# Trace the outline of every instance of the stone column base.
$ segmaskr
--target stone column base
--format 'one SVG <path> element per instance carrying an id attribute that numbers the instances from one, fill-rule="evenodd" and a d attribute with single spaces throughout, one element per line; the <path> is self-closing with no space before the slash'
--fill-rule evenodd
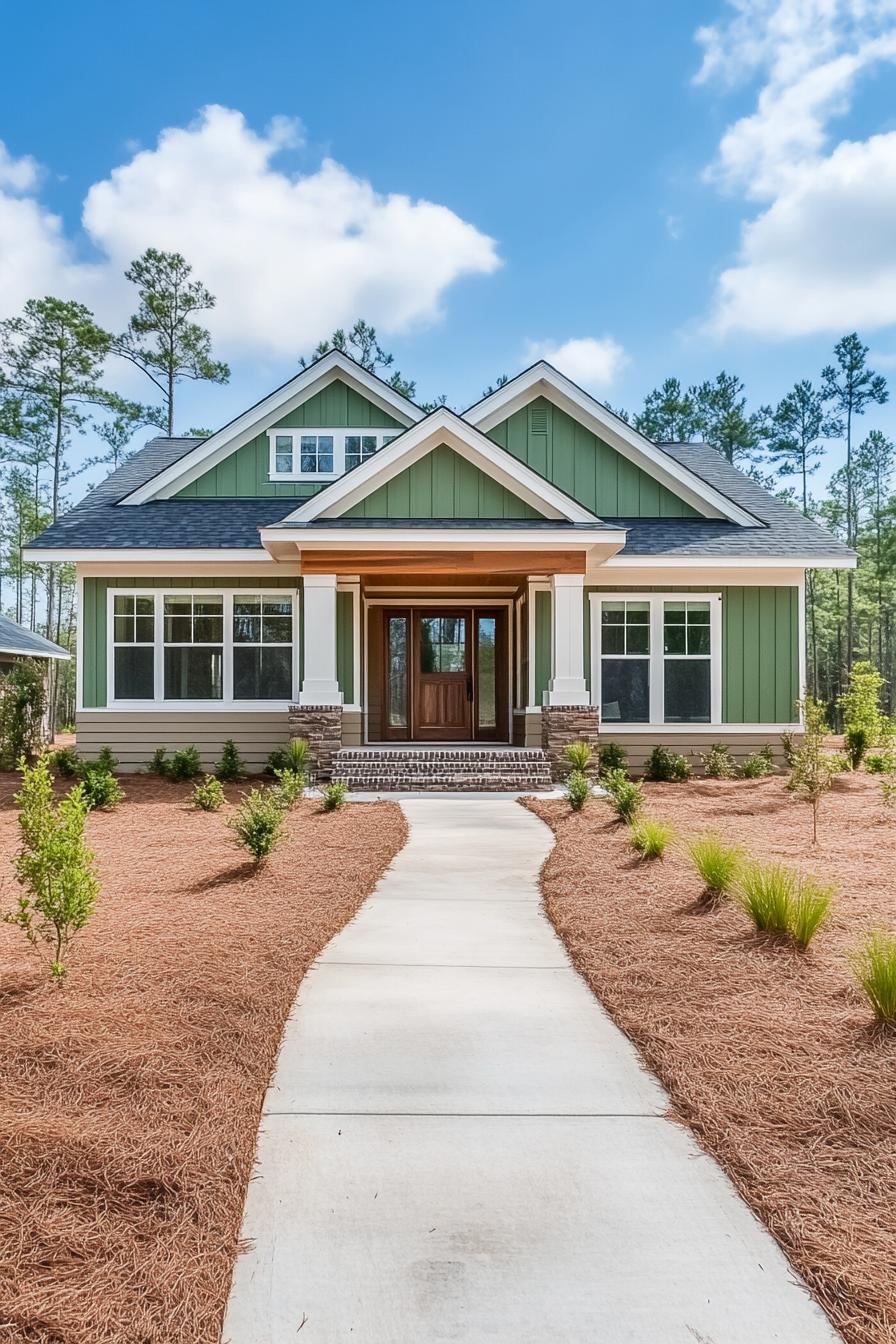
<path id="1" fill-rule="evenodd" d="M 589 743 L 597 755 L 599 734 L 599 712 L 597 707 L 589 705 L 559 706 L 542 706 L 542 746 L 549 760 L 552 778 L 555 782 L 564 779 L 570 769 L 563 755 L 564 748 L 570 743 L 581 741 Z M 597 764 L 595 759 L 594 770 Z"/>
<path id="2" fill-rule="evenodd" d="M 289 713 L 290 736 L 304 738 L 310 743 L 312 758 L 311 782 L 316 783 L 329 780 L 332 776 L 334 758 L 342 744 L 342 708 L 338 706 L 291 705 Z"/>

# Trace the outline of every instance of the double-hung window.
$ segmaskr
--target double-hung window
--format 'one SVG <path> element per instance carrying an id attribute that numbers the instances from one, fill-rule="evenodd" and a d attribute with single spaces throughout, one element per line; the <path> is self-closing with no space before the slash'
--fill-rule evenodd
<path id="1" fill-rule="evenodd" d="M 233 700 L 287 700 L 292 694 L 292 658 L 293 654 L 292 625 L 292 600 L 288 598 L 236 595 L 233 601 Z"/>
<path id="2" fill-rule="evenodd" d="M 153 699 L 155 692 L 154 650 L 155 600 L 152 595 L 130 595 L 116 594 L 113 600 L 112 660 L 113 672 L 113 695 L 116 700 L 134 700 Z"/>
<path id="3" fill-rule="evenodd" d="M 400 430 L 366 429 L 280 429 L 269 430 L 271 480 L 295 480 L 337 476 L 356 467 L 398 436 Z"/>
<path id="4" fill-rule="evenodd" d="M 595 670 L 595 691 L 604 724 L 693 724 L 718 722 L 721 718 L 721 599 L 717 594 L 685 595 L 668 594 L 596 594 L 592 599 L 593 666 Z"/>
<path id="5" fill-rule="evenodd" d="M 164 700 L 219 700 L 223 698 L 224 651 L 224 600 L 222 595 L 168 595 L 164 597 L 163 639 L 164 649 Z"/>

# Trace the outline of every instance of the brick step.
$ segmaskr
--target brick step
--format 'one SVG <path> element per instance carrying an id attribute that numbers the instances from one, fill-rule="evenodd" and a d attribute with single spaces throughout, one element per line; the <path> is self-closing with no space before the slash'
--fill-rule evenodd
<path id="1" fill-rule="evenodd" d="M 402 762 L 344 761 L 337 757 L 334 762 L 334 769 L 351 772 L 386 773 L 393 771 L 418 774 L 436 773 L 443 770 L 459 772 L 469 771 L 475 773 L 527 773 L 549 771 L 548 762 L 491 762 L 479 763 L 459 761 Z"/>
<path id="2" fill-rule="evenodd" d="M 423 780 L 416 776 L 403 776 L 391 774 L 377 777 L 359 778 L 334 775 L 334 779 L 345 784 L 350 791 L 375 792 L 420 791 L 445 792 L 507 792 L 526 791 L 536 792 L 549 790 L 552 786 L 550 778 L 524 779 L 517 775 L 505 776 L 478 776 L 468 773 L 460 775 L 439 775 Z"/>
<path id="3" fill-rule="evenodd" d="M 456 761 L 475 763 L 498 762 L 505 764 L 543 763 L 548 759 L 541 748 L 472 749 L 454 748 L 386 749 L 340 748 L 336 758 L 347 763 L 372 762 L 399 764 L 411 762 Z"/>
<path id="4" fill-rule="evenodd" d="M 538 791 L 551 789 L 550 763 L 541 748 L 484 747 L 433 747 L 422 745 L 396 748 L 342 748 L 333 759 L 333 778 L 346 784 L 350 790 L 375 792 L 416 791 Z"/>

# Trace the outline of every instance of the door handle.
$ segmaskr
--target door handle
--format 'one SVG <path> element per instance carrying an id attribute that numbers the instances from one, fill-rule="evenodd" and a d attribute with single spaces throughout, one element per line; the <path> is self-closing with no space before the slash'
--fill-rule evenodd
<path id="1" fill-rule="evenodd" d="M 473 700 L 473 681 L 472 676 L 468 676 L 466 683 L 466 693 L 468 702 Z"/>

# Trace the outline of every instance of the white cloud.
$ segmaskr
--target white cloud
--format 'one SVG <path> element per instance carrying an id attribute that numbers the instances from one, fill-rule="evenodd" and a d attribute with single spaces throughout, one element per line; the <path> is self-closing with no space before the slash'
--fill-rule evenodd
<path id="1" fill-rule="evenodd" d="M 529 361 L 544 359 L 577 383 L 594 388 L 605 388 L 610 386 L 628 361 L 628 357 L 622 346 L 610 336 L 599 337 L 570 338 L 562 343 L 547 341 L 529 343 L 527 353 Z"/>
<path id="2" fill-rule="evenodd" d="M 889 133 L 831 145 L 831 122 L 850 110 L 861 78 L 882 64 L 896 63 L 896 0 L 731 0 L 728 20 L 697 32 L 705 54 L 696 82 L 722 81 L 730 85 L 760 76 L 755 109 L 727 128 L 705 176 L 723 189 L 762 203 L 762 211 L 743 225 L 738 257 L 719 277 L 713 323 L 721 332 L 737 329 L 773 336 L 789 336 L 852 326 L 879 327 L 896 322 L 896 270 L 888 252 L 896 218 L 896 135 Z"/>
<path id="3" fill-rule="evenodd" d="M 252 130 L 238 111 L 210 105 L 190 127 L 164 129 L 155 148 L 142 150 L 88 190 L 83 209 L 84 231 L 101 255 L 100 263 L 79 263 L 59 221 L 32 196 L 16 199 L 0 190 L 0 316 L 18 310 L 24 297 L 56 290 L 85 299 L 110 326 L 121 323 L 134 302 L 121 272 L 148 245 L 182 252 L 219 301 L 208 322 L 219 342 L 221 354 L 296 355 L 335 327 L 362 315 L 389 334 L 437 319 L 446 289 L 462 275 L 492 273 L 500 264 L 495 242 L 444 206 L 395 194 L 386 195 L 330 158 L 305 175 L 287 173 L 272 164 L 278 154 L 303 142 L 300 123 L 276 117 L 261 135 Z M 35 185 L 18 169 L 19 192 Z M 4 162 L 0 157 L 0 189 Z"/>
<path id="4" fill-rule="evenodd" d="M 30 156 L 15 158 L 10 154 L 4 142 L 0 140 L 0 188 L 5 188 L 15 192 L 25 192 L 36 188 L 39 176 L 39 170 L 36 161 Z"/>

